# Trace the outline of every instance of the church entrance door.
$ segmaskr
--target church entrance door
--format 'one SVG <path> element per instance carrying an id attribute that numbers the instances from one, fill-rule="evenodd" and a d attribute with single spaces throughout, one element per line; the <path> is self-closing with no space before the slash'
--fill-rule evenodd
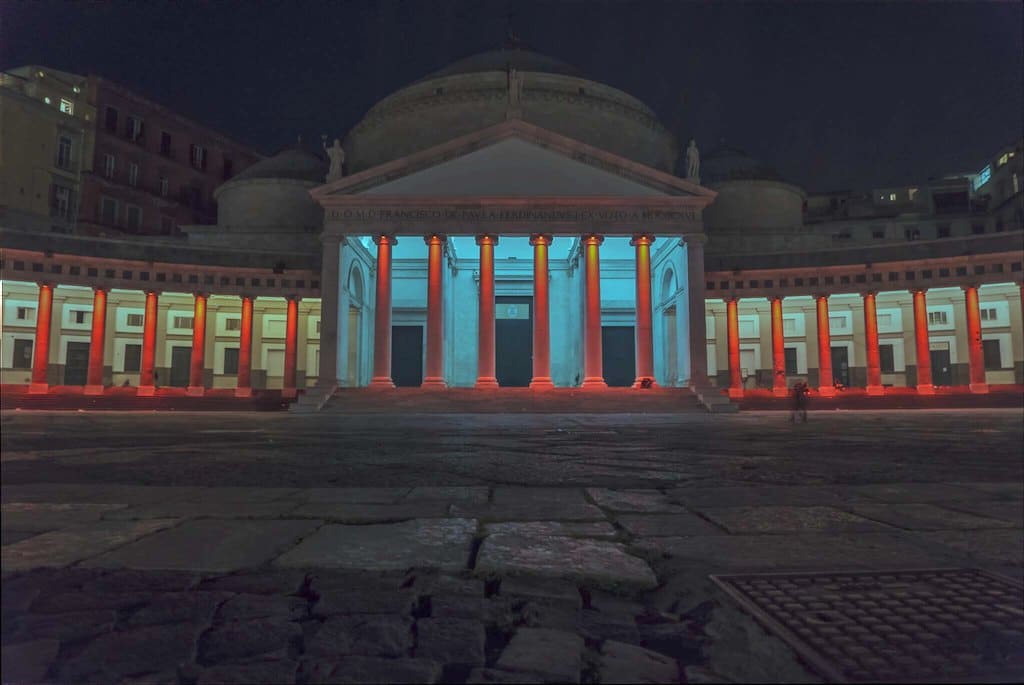
<path id="1" fill-rule="evenodd" d="M 633 326 L 604 326 L 602 330 L 602 358 L 604 379 L 609 387 L 627 387 L 632 386 L 636 378 L 635 363 L 635 332 Z"/>
<path id="2" fill-rule="evenodd" d="M 528 387 L 532 377 L 532 340 L 533 330 L 531 297 L 496 297 L 495 303 L 496 327 L 496 342 L 495 346 L 496 364 L 496 376 L 500 387 Z"/>
<path id="3" fill-rule="evenodd" d="M 396 387 L 420 387 L 423 379 L 424 327 L 417 325 L 392 326 L 392 380 Z"/>

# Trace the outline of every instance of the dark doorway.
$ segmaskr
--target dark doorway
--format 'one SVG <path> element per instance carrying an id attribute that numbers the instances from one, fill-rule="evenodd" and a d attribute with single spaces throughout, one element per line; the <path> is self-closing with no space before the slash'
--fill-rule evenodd
<path id="1" fill-rule="evenodd" d="M 423 326 L 415 325 L 411 326 L 392 326 L 392 380 L 397 387 L 418 387 L 422 384 L 423 376 Z"/>
<path id="2" fill-rule="evenodd" d="M 625 387 L 632 386 L 636 379 L 635 362 L 635 334 L 633 326 L 607 326 L 602 328 L 602 358 L 604 379 L 608 386 L 619 387 Z"/>
<path id="3" fill-rule="evenodd" d="M 527 387 L 532 379 L 532 297 L 496 297 L 496 339 L 495 344 L 496 366 L 496 377 L 500 387 Z"/>
<path id="4" fill-rule="evenodd" d="M 952 384 L 952 377 L 950 353 L 948 349 L 943 350 L 931 350 L 930 355 L 932 370 L 932 383 L 936 386 L 948 386 Z"/>
<path id="5" fill-rule="evenodd" d="M 64 372 L 64 385 L 85 385 L 87 380 L 90 343 L 78 342 L 68 342 Z"/>
<path id="6" fill-rule="evenodd" d="M 190 379 L 191 353 L 191 348 L 183 346 L 174 346 L 171 350 L 171 363 L 169 385 L 173 387 L 188 387 Z"/>
<path id="7" fill-rule="evenodd" d="M 844 347 L 831 347 L 831 354 L 832 371 L 833 377 L 832 382 L 839 381 L 844 387 L 850 387 L 848 348 Z M 827 379 L 818 382 L 824 385 Z"/>

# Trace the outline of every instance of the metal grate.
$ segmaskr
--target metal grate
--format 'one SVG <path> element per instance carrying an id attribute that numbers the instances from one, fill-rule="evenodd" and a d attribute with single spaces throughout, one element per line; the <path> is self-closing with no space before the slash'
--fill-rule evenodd
<path id="1" fill-rule="evenodd" d="M 984 681 L 1024 680 L 1024 592 L 1020 583 L 977 569 L 932 569 L 882 572 L 760 574 L 712 576 L 712 580 L 772 632 L 786 641 L 827 680 L 845 682 Z"/>

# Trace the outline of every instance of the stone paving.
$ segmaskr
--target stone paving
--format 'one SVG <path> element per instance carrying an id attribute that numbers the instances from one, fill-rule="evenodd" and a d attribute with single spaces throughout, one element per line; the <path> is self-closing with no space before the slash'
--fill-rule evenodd
<path id="1" fill-rule="evenodd" d="M 820 678 L 707 580 L 710 573 L 973 566 L 1020 578 L 1023 574 L 1021 412 L 939 412 L 927 417 L 813 415 L 808 426 L 789 427 L 773 415 L 720 417 L 607 415 L 596 417 L 361 417 L 358 423 L 327 424 L 304 417 L 177 416 L 3 415 L 3 633 L 3 682 L 215 683 L 220 682 L 814 682 Z"/>

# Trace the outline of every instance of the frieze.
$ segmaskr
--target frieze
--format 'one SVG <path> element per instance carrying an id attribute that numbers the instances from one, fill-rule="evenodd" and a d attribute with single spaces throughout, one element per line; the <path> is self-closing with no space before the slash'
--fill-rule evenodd
<path id="1" fill-rule="evenodd" d="M 360 223 L 427 222 L 471 222 L 536 223 L 540 222 L 575 223 L 664 223 L 677 224 L 684 223 L 699 224 L 701 220 L 699 209 L 691 208 L 665 209 L 659 208 L 496 208 L 420 207 L 346 207 L 329 209 L 325 215 L 328 222 Z"/>

